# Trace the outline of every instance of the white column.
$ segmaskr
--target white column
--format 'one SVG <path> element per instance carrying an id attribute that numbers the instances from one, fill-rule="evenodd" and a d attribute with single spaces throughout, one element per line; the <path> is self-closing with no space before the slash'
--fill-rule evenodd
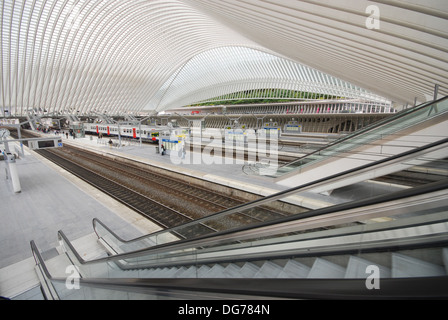
<path id="1" fill-rule="evenodd" d="M 15 193 L 20 193 L 21 191 L 21 187 L 15 160 L 14 155 L 10 153 L 6 153 L 7 160 L 6 158 L 6 160 L 10 177 L 12 182 L 13 189 Z"/>

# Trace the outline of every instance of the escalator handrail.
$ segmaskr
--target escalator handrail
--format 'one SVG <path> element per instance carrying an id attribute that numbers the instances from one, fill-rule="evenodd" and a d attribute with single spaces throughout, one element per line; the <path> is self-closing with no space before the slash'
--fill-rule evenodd
<path id="1" fill-rule="evenodd" d="M 175 232 L 177 229 L 188 227 L 197 223 L 202 223 L 209 220 L 228 215 L 258 206 L 262 204 L 289 196 L 305 190 L 314 188 L 321 183 L 327 183 L 332 180 L 364 170 L 382 164 L 407 156 L 424 151 L 448 143 L 448 137 L 439 141 L 411 150 L 383 159 L 362 166 L 357 168 L 347 170 L 328 177 L 319 179 L 315 181 L 270 195 L 263 198 L 233 207 L 187 223 L 168 229 L 161 230 L 156 232 L 129 240 L 124 240 L 117 236 L 114 232 L 98 219 L 94 218 L 92 221 L 94 230 L 96 231 L 95 224 L 99 223 L 117 239 L 123 243 L 128 243 L 141 240 L 150 237 L 155 237 L 162 234 Z M 355 204 L 351 202 L 347 204 L 337 205 L 338 209 L 342 206 L 349 208 Z M 311 210 L 305 213 L 300 214 L 301 218 L 310 212 L 319 212 L 315 210 Z M 291 216 L 282 219 L 296 219 L 299 217 Z M 412 192 L 416 187 L 402 192 Z M 380 196 L 378 197 L 390 197 L 390 195 Z M 336 207 L 334 205 L 329 208 Z M 97 232 L 98 239 L 100 237 Z M 324 210 L 328 208 L 323 208 Z"/>
<path id="2" fill-rule="evenodd" d="M 36 245 L 34 240 L 31 240 L 30 243 L 32 254 L 36 264 L 39 268 L 43 275 L 43 279 L 41 279 L 41 283 L 43 280 L 46 284 L 43 284 L 49 288 L 51 288 L 52 284 L 47 282 L 48 281 L 52 282 L 53 281 L 58 281 L 62 282 L 66 280 L 67 279 L 57 278 L 53 277 L 50 273 L 42 256 Z M 52 289 L 49 293 L 52 297 L 52 299 L 58 298 L 56 292 L 55 296 Z M 48 298 L 45 293 L 46 299 L 48 299 Z"/>
<path id="3" fill-rule="evenodd" d="M 185 293 L 194 293 L 194 298 L 202 293 L 202 297 L 221 297 L 225 299 L 234 298 L 239 296 L 247 299 L 263 297 L 267 299 L 320 299 L 345 300 L 349 299 L 370 300 L 399 299 L 436 299 L 447 298 L 448 276 L 439 277 L 399 278 L 380 279 L 381 286 L 379 290 L 368 289 L 366 285 L 366 279 L 259 279 L 240 279 L 236 278 L 226 279 L 216 279 L 198 278 L 174 279 L 170 278 L 162 279 L 79 279 L 80 286 L 107 289 L 113 291 L 135 292 L 152 295 L 167 292 L 176 300 L 176 296 Z"/>

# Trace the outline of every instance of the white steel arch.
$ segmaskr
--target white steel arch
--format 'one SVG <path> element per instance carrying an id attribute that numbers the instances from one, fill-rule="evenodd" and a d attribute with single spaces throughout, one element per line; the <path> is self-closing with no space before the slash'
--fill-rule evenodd
<path id="1" fill-rule="evenodd" d="M 244 90 L 265 89 L 311 90 L 337 96 L 379 100 L 385 98 L 401 103 L 411 103 L 431 98 L 434 85 L 440 85 L 440 94 L 448 94 L 447 22 L 448 12 L 445 1 L 393 0 L 368 1 L 363 0 L 147 0 L 2 0 L 0 6 L 0 116 L 21 115 L 31 112 L 59 114 L 70 113 L 119 113 L 159 111 Z M 370 4 L 380 9 L 380 29 L 369 29 L 366 22 L 370 15 L 365 10 Z"/>
<path id="2" fill-rule="evenodd" d="M 300 64 L 260 51 L 244 47 L 221 47 L 201 53 L 190 60 L 172 75 L 150 102 L 150 108 L 159 111 L 170 109 L 198 102 L 217 100 L 228 100 L 224 98 L 219 98 L 235 92 L 262 89 L 284 89 L 301 92 L 310 92 L 337 97 L 350 98 L 381 102 L 386 102 L 385 98 L 375 95 L 365 90 Z M 278 94 L 275 98 L 289 98 Z"/>
<path id="3" fill-rule="evenodd" d="M 421 102 L 433 98 L 434 86 L 439 85 L 439 95 L 448 95 L 448 2 L 444 0 L 306 0 L 261 0 L 257 1 L 241 0 L 186 0 L 188 3 L 241 33 L 253 41 L 284 56 L 359 86 L 400 103 L 414 103 L 414 99 Z"/>
<path id="4" fill-rule="evenodd" d="M 115 113 L 143 110 L 151 97 L 178 67 L 184 61 L 204 50 L 210 49 L 218 45 L 240 43 L 252 43 L 241 36 L 177 0 L 150 1 L 146 0 L 63 0 L 7 0 L 1 2 L 1 70 L 0 111 L 15 114 L 23 114 L 30 110 L 35 112 L 70 113 L 106 112 Z"/>

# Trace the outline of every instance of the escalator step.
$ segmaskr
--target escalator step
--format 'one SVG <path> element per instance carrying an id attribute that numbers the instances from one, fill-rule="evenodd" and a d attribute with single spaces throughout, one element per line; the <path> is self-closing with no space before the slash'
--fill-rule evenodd
<path id="1" fill-rule="evenodd" d="M 379 272 L 380 278 L 391 278 L 391 271 L 390 269 L 372 262 L 355 256 L 350 256 L 346 271 L 345 278 L 367 278 L 370 274 L 366 272 L 368 265 L 374 265 L 379 268 Z"/>
<path id="2" fill-rule="evenodd" d="M 286 264 L 283 269 L 277 277 L 280 278 L 306 278 L 310 272 L 310 268 L 307 266 L 294 260 L 289 260 Z"/>
<path id="3" fill-rule="evenodd" d="M 272 262 L 268 261 L 266 261 L 254 276 L 254 278 L 275 278 L 279 275 L 283 268 L 276 264 Z"/>
<path id="4" fill-rule="evenodd" d="M 392 256 L 392 278 L 407 277 L 414 277 L 437 276 L 441 276 L 446 274 L 444 267 L 434 264 L 418 259 L 408 256 L 402 254 L 394 253 Z"/>
<path id="5" fill-rule="evenodd" d="M 308 275 L 308 278 L 344 278 L 346 270 L 346 269 L 341 266 L 321 258 L 317 258 L 314 263 Z"/>

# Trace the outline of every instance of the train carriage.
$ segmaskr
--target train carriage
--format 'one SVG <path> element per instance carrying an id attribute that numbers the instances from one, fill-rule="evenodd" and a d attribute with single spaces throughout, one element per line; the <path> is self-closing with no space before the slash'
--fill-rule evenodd
<path id="1" fill-rule="evenodd" d="M 158 127 L 143 125 L 139 126 L 127 125 L 108 124 L 94 123 L 84 123 L 85 133 L 93 135 L 100 135 L 112 137 L 121 135 L 120 136 L 125 138 L 140 139 L 141 134 L 142 141 L 156 143 L 159 141 L 160 132 L 164 130 L 168 130 L 169 128 Z"/>

